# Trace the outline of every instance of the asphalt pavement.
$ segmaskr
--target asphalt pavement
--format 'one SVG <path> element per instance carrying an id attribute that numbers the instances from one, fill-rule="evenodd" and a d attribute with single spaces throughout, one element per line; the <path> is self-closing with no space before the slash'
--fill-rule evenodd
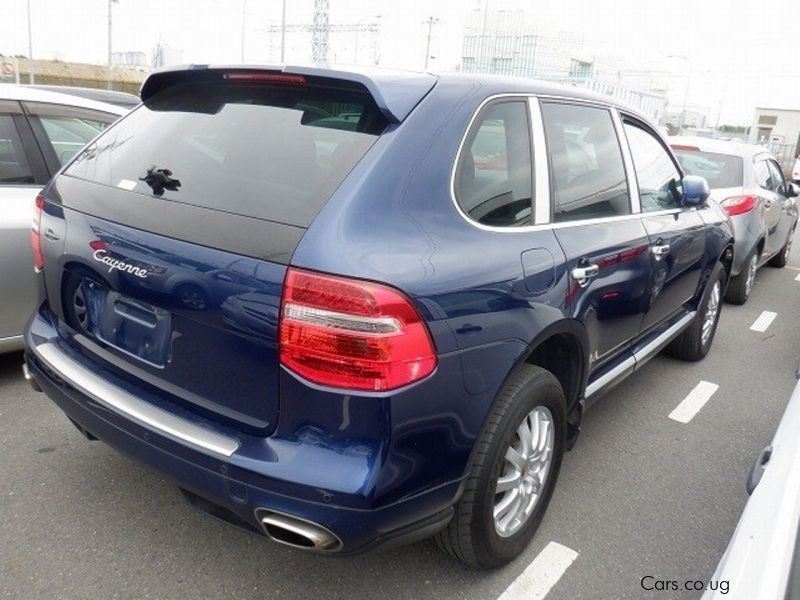
<path id="1" fill-rule="evenodd" d="M 495 572 L 472 572 L 436 550 L 429 542 L 343 559 L 313 556 L 246 533 L 193 511 L 170 481 L 98 442 L 88 443 L 44 395 L 33 392 L 20 374 L 21 353 L 0 356 L 0 598 L 459 598 L 492 599 L 523 594 L 528 599 L 550 587 L 547 599 L 699 598 L 700 592 L 646 591 L 641 584 L 643 577 L 651 587 L 656 580 L 709 580 L 746 503 L 745 478 L 759 450 L 769 443 L 795 383 L 795 371 L 800 361 L 800 253 L 794 252 L 787 269 L 760 269 L 750 301 L 741 308 L 725 304 L 712 350 L 704 361 L 689 364 L 660 355 L 586 411 L 579 443 L 565 458 L 556 491 L 542 525 L 528 550 L 517 561 Z M 701 381 L 718 386 L 699 410 L 685 423 L 669 417 Z M 777 314 L 764 332 L 750 329 L 765 310 Z M 553 563 L 553 552 L 569 560 Z"/>

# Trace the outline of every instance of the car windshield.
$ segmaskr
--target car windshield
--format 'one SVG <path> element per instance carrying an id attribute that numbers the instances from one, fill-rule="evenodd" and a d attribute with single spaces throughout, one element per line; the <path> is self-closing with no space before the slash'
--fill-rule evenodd
<path id="1" fill-rule="evenodd" d="M 146 101 L 82 152 L 64 174 L 133 192 L 129 201 L 134 202 L 137 194 L 153 195 L 175 202 L 306 227 L 383 130 L 387 122 L 366 90 L 312 85 L 229 83 L 177 85 Z"/>
<path id="2" fill-rule="evenodd" d="M 686 174 L 704 177 L 711 188 L 720 188 L 741 187 L 743 183 L 743 162 L 741 157 L 732 155 L 681 149 L 675 149 L 675 154 L 682 168 Z"/>

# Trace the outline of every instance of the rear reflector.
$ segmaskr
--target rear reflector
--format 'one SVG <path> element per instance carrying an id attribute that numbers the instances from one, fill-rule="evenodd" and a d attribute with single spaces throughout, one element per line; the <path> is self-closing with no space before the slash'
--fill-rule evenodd
<path id="1" fill-rule="evenodd" d="M 295 85 L 305 85 L 306 81 L 304 76 L 300 75 L 277 73 L 241 72 L 231 72 L 222 74 L 225 80 L 247 82 L 256 82 L 282 84 Z"/>
<path id="2" fill-rule="evenodd" d="M 427 326 L 408 298 L 395 289 L 379 284 L 290 268 L 287 273 L 283 293 L 280 328 L 280 356 L 282 365 L 311 382 L 342 389 L 386 391 L 402 387 L 427 376 L 435 369 L 437 362 L 435 351 Z"/>
<path id="3" fill-rule="evenodd" d="M 734 216 L 744 214 L 754 209 L 758 202 L 757 197 L 750 195 L 740 195 L 726 198 L 720 203 L 729 216 Z"/>
<path id="4" fill-rule="evenodd" d="M 41 236 L 40 232 L 42 215 L 45 202 L 45 198 L 41 195 L 38 195 L 35 200 L 35 204 L 32 222 L 31 233 L 31 245 L 33 253 L 35 270 L 39 271 L 44 268 L 44 258 L 41 243 Z"/>

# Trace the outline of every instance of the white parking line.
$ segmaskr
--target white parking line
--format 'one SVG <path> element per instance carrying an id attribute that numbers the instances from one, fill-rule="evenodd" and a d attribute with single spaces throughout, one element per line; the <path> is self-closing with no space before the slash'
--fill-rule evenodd
<path id="1" fill-rule="evenodd" d="M 761 332 L 765 332 L 777 315 L 777 313 L 769 311 L 763 311 L 751 326 L 750 329 L 754 331 Z"/>
<path id="2" fill-rule="evenodd" d="M 578 553 L 571 549 L 555 542 L 551 541 L 547 545 L 528 566 L 500 596 L 498 600 L 543 600 L 548 593 L 578 556 Z"/>
<path id="3" fill-rule="evenodd" d="M 800 274 L 799 274 L 795 277 L 795 281 L 800 281 Z"/>
<path id="4" fill-rule="evenodd" d="M 703 407 L 720 386 L 716 384 L 705 381 L 701 381 L 684 399 L 669 415 L 669 418 L 685 424 L 690 422 Z"/>

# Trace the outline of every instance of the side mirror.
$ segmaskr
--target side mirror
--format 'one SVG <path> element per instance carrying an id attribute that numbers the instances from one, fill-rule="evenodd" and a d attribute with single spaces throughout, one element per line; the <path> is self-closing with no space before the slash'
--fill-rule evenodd
<path id="1" fill-rule="evenodd" d="M 687 175 L 683 177 L 682 184 L 683 193 L 682 198 L 682 202 L 684 206 L 701 206 L 705 204 L 709 198 L 710 192 L 707 181 L 704 177 L 691 175 Z"/>
<path id="2" fill-rule="evenodd" d="M 786 198 L 792 198 L 800 196 L 800 187 L 796 184 L 792 183 L 788 183 L 786 190 L 786 195 L 785 193 Z"/>

